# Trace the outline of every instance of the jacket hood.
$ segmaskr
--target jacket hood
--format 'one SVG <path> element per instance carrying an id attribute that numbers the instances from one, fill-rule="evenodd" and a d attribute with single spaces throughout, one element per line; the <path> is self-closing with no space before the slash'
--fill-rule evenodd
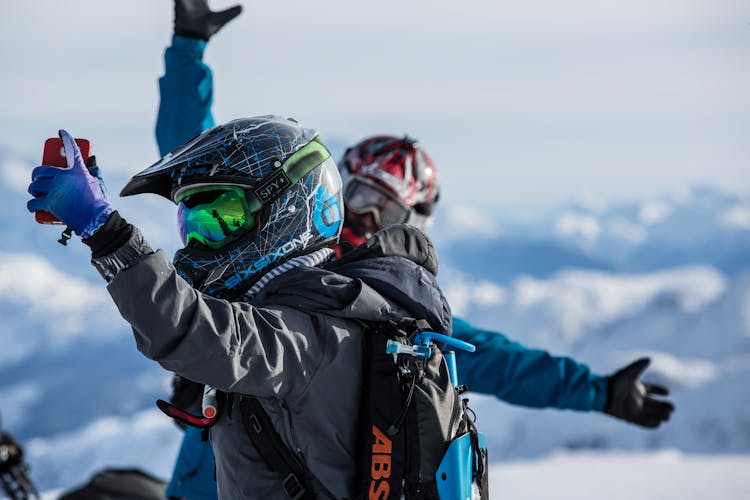
<path id="1" fill-rule="evenodd" d="M 264 287 L 252 301 L 269 302 L 316 311 L 335 316 L 374 322 L 393 320 L 397 321 L 405 317 L 426 320 L 437 333 L 451 334 L 451 314 L 449 306 L 436 281 L 438 259 L 434 247 L 428 237 L 417 228 L 402 223 L 384 228 L 363 244 L 323 268 L 311 267 L 302 267 L 273 279 Z"/>

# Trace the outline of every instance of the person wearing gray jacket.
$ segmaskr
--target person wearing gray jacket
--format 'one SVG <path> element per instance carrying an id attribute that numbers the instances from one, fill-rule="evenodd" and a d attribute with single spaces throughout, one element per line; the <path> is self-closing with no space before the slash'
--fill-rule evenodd
<path id="1" fill-rule="evenodd" d="M 171 262 L 161 250 L 153 252 L 138 229 L 125 221 L 107 202 L 96 179 L 87 170 L 72 138 L 61 130 L 69 168 L 37 167 L 32 174 L 30 210 L 47 210 L 67 224 L 92 248 L 92 262 L 107 281 L 107 288 L 123 317 L 131 324 L 139 351 L 172 372 L 227 393 L 210 436 L 215 453 L 219 497 L 223 499 L 288 499 L 283 478 L 263 461 L 246 432 L 238 406 L 244 396 L 258 398 L 284 444 L 310 472 L 301 485 L 316 498 L 352 498 L 359 494 L 355 467 L 362 374 L 362 332 L 367 324 L 410 317 L 426 320 L 437 333 L 451 334 L 451 311 L 436 282 L 437 258 L 429 239 L 417 229 L 403 225 L 391 226 L 346 259 L 334 261 L 330 245 L 337 241 L 342 221 L 341 181 L 336 166 L 316 133 L 288 119 L 266 116 L 229 122 L 200 134 L 131 179 L 120 195 L 153 192 L 177 203 L 180 234 L 185 244 Z"/>

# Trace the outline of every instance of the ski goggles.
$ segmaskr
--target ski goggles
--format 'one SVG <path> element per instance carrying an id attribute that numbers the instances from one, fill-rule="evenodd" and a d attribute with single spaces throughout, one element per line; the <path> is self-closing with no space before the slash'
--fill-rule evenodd
<path id="1" fill-rule="evenodd" d="M 245 192 L 242 188 L 235 186 L 214 186 L 197 187 L 187 190 L 176 199 L 178 206 L 177 214 L 180 237 L 185 245 L 190 241 L 196 241 L 213 249 L 217 249 L 234 240 L 240 235 L 251 229 L 255 226 L 256 220 L 249 207 Z"/>
<path id="2" fill-rule="evenodd" d="M 360 178 L 354 178 L 347 186 L 344 193 L 344 197 L 346 209 L 358 215 L 371 214 L 379 227 L 384 227 L 391 224 L 407 222 L 411 213 L 411 209 L 395 196 L 374 183 Z"/>

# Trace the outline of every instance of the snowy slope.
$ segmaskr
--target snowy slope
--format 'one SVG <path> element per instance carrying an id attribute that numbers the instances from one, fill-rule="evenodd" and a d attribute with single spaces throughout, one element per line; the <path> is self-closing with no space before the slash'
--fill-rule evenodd
<path id="1" fill-rule="evenodd" d="M 585 361 L 598 373 L 608 373 L 636 357 L 649 354 L 654 362 L 646 377 L 671 386 L 678 409 L 672 422 L 660 431 L 646 432 L 597 414 L 519 409 L 491 399 L 471 395 L 483 431 L 488 435 L 493 462 L 531 458 L 537 461 L 497 470 L 500 485 L 508 475 L 537 471 L 564 477 L 567 465 L 538 458 L 559 449 L 653 450 L 668 449 L 713 454 L 750 453 L 750 385 L 750 226 L 749 199 L 699 188 L 686 197 L 611 207 L 569 206 L 543 220 L 530 223 L 498 222 L 501 214 L 482 214 L 468 207 L 442 208 L 434 234 L 441 257 L 440 277 L 456 313 L 481 326 L 506 332 L 511 338 Z M 88 250 L 75 239 L 65 248 L 56 243 L 60 228 L 38 226 L 25 210 L 26 186 L 33 161 L 0 148 L 0 196 L 7 202 L 0 218 L 5 237 L 0 242 L 0 403 L 4 427 L 26 443 L 34 477 L 45 490 L 83 481 L 92 471 L 107 464 L 139 465 L 165 477 L 169 473 L 179 436 L 174 426 L 154 410 L 153 401 L 168 394 L 169 374 L 137 353 L 128 327 L 118 315 L 101 280 L 88 263 Z M 173 205 L 156 197 L 143 196 L 114 202 L 126 218 L 141 227 L 151 243 L 172 253 L 177 247 Z M 640 472 L 662 454 L 610 458 Z M 711 460 L 686 457 L 674 471 L 691 471 Z M 113 199 L 127 178 L 106 178 Z M 579 466 L 592 467 L 598 459 L 585 456 Z M 520 499 L 545 496 L 533 489 Z"/>
<path id="2" fill-rule="evenodd" d="M 694 500 L 738 500 L 750 498 L 750 476 L 746 473 L 750 468 L 750 456 L 685 455 L 672 450 L 653 453 L 619 453 L 615 454 L 593 453 L 559 453 L 543 459 L 495 464 L 490 468 L 490 499 L 536 500 L 557 500 L 561 499 L 594 500 L 605 498 L 609 500 L 663 500 L 667 499 Z"/>

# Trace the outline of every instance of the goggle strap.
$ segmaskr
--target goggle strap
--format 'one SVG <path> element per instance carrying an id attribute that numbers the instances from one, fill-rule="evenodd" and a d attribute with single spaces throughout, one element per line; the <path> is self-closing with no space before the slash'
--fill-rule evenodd
<path id="1" fill-rule="evenodd" d="M 288 158 L 281 168 L 248 193 L 247 199 L 249 207 L 253 214 L 277 199 L 285 190 L 295 184 L 330 157 L 330 153 L 317 137 Z"/>

